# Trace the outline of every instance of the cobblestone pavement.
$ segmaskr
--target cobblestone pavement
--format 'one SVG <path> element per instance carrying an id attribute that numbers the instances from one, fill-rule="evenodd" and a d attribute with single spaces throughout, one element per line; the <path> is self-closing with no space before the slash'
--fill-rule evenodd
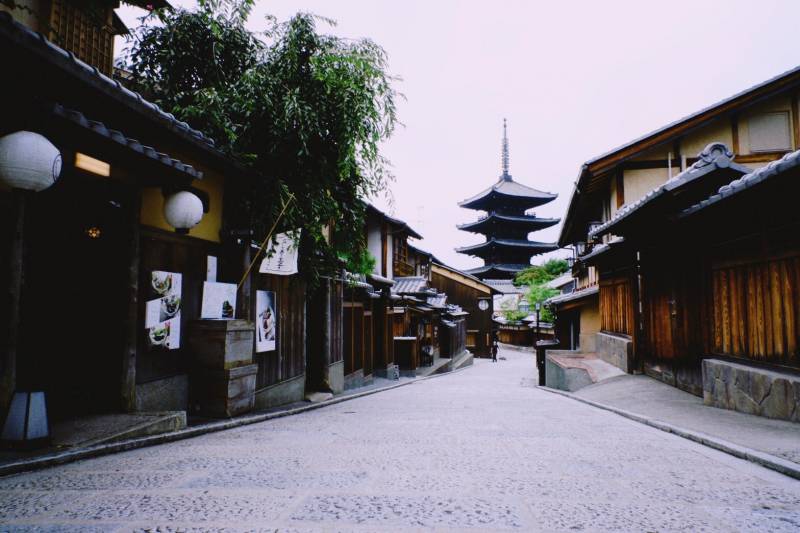
<path id="1" fill-rule="evenodd" d="M 506 350 L 500 363 L 481 361 L 465 371 L 294 416 L 173 443 L 79 462 L 43 471 L 0 479 L 0 531 L 280 531 L 285 532 L 422 530 L 472 531 L 800 531 L 800 482 L 587 405 L 535 389 L 532 356 Z"/>

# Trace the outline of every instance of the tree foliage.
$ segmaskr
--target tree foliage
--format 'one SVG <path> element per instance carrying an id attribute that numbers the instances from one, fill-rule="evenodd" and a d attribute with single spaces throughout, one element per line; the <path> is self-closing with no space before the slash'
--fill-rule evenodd
<path id="1" fill-rule="evenodd" d="M 547 286 L 547 283 L 562 274 L 568 271 L 569 267 L 567 261 L 560 259 L 551 259 L 540 265 L 536 265 L 529 267 L 517 274 L 514 283 L 519 286 L 528 286 L 528 290 L 525 296 L 532 309 L 538 303 L 542 306 L 540 313 L 540 320 L 544 322 L 552 322 L 554 317 L 551 311 L 543 305 L 546 300 L 558 294 L 558 291 Z"/>
<path id="2" fill-rule="evenodd" d="M 352 41 L 320 33 L 316 24 L 333 22 L 303 12 L 280 24 L 269 17 L 264 33 L 256 34 L 244 27 L 253 0 L 203 0 L 194 11 L 180 9 L 145 19 L 132 41 L 125 63 L 139 89 L 168 111 L 214 137 L 224 151 L 255 169 L 261 178 L 250 185 L 242 209 L 257 237 L 263 236 L 290 195 L 295 199 L 279 229 L 302 228 L 301 270 L 312 283 L 319 275 L 332 274 L 343 260 L 359 260 L 364 246 L 363 223 L 365 205 L 361 199 L 384 191 L 391 179 L 388 161 L 380 154 L 380 143 L 391 135 L 397 123 L 395 79 L 388 73 L 387 56 L 382 48 L 368 39 Z M 323 227 L 334 220 L 335 237 L 328 242 L 323 235 Z"/>

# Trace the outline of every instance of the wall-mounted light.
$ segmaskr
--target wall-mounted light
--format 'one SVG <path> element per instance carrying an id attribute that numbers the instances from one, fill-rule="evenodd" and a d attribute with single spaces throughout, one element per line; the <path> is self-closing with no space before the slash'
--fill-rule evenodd
<path id="1" fill-rule="evenodd" d="M 12 188 L 38 192 L 53 185 L 60 175 L 62 160 L 59 150 L 46 138 L 40 134 L 28 131 L 19 131 L 0 138 L 0 183 Z"/>
<path id="2" fill-rule="evenodd" d="M 86 235 L 91 239 L 97 239 L 101 237 L 102 232 L 100 228 L 95 226 L 94 226 L 87 228 L 85 231 Z"/>
<path id="3" fill-rule="evenodd" d="M 76 151 L 74 163 L 75 167 L 94 174 L 105 177 L 109 177 L 111 168 L 110 164 L 82 153 Z"/>
<path id="4" fill-rule="evenodd" d="M 189 229 L 195 226 L 201 221 L 203 214 L 203 204 L 201 199 L 196 195 L 188 191 L 179 191 L 168 196 L 165 201 L 164 206 L 164 215 L 168 223 L 179 233 L 188 233 Z"/>

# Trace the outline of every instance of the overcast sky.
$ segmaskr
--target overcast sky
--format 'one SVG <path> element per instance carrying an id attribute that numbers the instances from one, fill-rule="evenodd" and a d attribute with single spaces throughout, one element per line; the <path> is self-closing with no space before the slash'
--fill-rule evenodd
<path id="1" fill-rule="evenodd" d="M 396 87 L 407 97 L 398 108 L 403 126 L 384 147 L 396 174 L 393 214 L 409 223 L 426 238 L 417 245 L 457 268 L 480 266 L 481 260 L 455 253 L 453 248 L 481 241 L 480 237 L 457 230 L 455 224 L 475 219 L 480 213 L 459 208 L 456 204 L 494 183 L 499 178 L 502 119 L 508 117 L 512 176 L 523 184 L 560 194 L 557 200 L 536 210 L 537 216 L 563 217 L 581 162 L 800 64 L 796 43 L 800 1 L 676 0 L 661 3 L 637 1 L 573 1 L 569 2 L 401 0 L 261 0 L 248 23 L 252 30 L 264 29 L 263 14 L 270 13 L 282 21 L 301 10 L 335 19 L 339 26 L 324 31 L 350 38 L 370 37 L 388 51 L 391 72 L 403 78 Z M 141 10 L 124 6 L 120 11 L 123 21 L 134 27 Z M 531 235 L 534 240 L 554 241 L 560 226 Z M 193 1 L 172 1 L 173 5 L 193 5 Z"/>

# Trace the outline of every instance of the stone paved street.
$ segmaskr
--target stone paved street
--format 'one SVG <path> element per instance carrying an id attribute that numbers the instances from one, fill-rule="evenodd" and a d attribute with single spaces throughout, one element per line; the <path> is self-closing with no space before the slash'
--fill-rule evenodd
<path id="1" fill-rule="evenodd" d="M 506 350 L 499 364 L 482 361 L 464 371 L 295 416 L 173 443 L 90 460 L 0 480 L 0 522 L 2 531 L 390 531 L 435 528 L 440 530 L 597 531 L 800 531 L 800 482 L 587 405 L 535 389 L 532 356 Z"/>

